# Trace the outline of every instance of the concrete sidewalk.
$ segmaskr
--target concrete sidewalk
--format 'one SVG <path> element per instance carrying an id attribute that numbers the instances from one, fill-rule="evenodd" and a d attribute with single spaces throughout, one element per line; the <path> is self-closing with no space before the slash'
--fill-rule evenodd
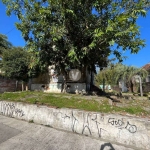
<path id="1" fill-rule="evenodd" d="M 17 120 L 13 118 L 11 118 L 5 117 L 0 115 L 0 150 L 136 150 L 133 148 L 128 148 L 122 145 L 115 144 L 113 143 L 109 143 L 109 141 L 105 141 L 98 139 L 93 138 L 67 132 L 62 131 L 58 130 L 52 128 L 23 121 Z"/>

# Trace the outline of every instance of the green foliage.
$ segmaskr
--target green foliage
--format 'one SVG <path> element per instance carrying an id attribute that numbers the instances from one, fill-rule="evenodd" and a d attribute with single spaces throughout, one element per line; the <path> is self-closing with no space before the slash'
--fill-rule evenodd
<path id="1" fill-rule="evenodd" d="M 122 80 L 124 81 L 127 87 L 130 87 L 131 86 L 132 78 L 135 75 L 140 75 L 143 80 L 148 74 L 146 70 L 142 68 L 138 68 L 133 66 L 128 66 L 120 64 L 115 64 L 117 65 L 113 65 L 109 66 L 101 71 L 95 76 L 95 80 L 97 85 L 103 84 L 103 79 L 105 79 L 106 84 L 114 85 L 118 85 L 119 81 Z"/>
<path id="2" fill-rule="evenodd" d="M 40 71 L 41 71 L 39 65 L 39 59 L 38 54 L 40 53 L 34 53 L 36 52 L 30 49 L 26 50 L 22 49 L 24 48 L 18 47 L 13 47 L 11 43 L 7 40 L 7 36 L 0 34 L 0 57 L 3 57 L 0 60 L 1 75 L 11 78 L 15 78 L 19 80 L 24 80 L 25 82 L 28 78 L 29 77 L 37 76 Z"/>
<path id="3" fill-rule="evenodd" d="M 0 57 L 2 57 L 2 53 L 6 50 L 10 49 L 12 46 L 12 44 L 7 40 L 7 36 L 6 36 L 2 34 L 0 34 Z"/>
<path id="4" fill-rule="evenodd" d="M 31 48 L 37 52 L 39 50 L 39 56 L 41 61 L 47 65 L 55 64 L 57 68 L 59 68 L 61 72 L 65 73 L 67 67 L 87 67 L 91 70 L 95 71 L 95 65 L 98 65 L 100 67 L 106 67 L 108 62 L 107 58 L 112 52 L 122 62 L 122 54 L 119 49 L 125 50 L 129 50 L 133 53 L 137 53 L 145 44 L 144 40 L 140 40 L 140 35 L 139 28 L 136 24 L 136 19 L 140 16 L 146 17 L 146 12 L 150 4 L 149 0 L 136 0 L 138 1 L 130 0 L 131 1 L 125 0 L 121 1 L 115 0 L 71 0 L 67 1 L 61 0 L 45 0 L 39 1 L 27 0 L 23 1 L 15 0 L 2 0 L 7 7 L 7 14 L 10 15 L 13 13 L 20 19 L 20 23 L 16 23 L 16 27 L 21 31 L 24 38 L 27 42 L 27 46 Z M 116 45 L 116 49 L 112 49 L 112 45 Z"/>
<path id="5" fill-rule="evenodd" d="M 41 73 L 47 72 L 47 66 L 44 64 L 40 64 L 42 63 L 39 59 L 39 52 L 37 51 L 32 50 L 34 49 L 29 48 L 28 49 L 24 49 L 27 51 L 28 55 L 28 60 L 27 58 L 28 64 L 28 76 L 31 77 L 36 77 Z"/>
<path id="6" fill-rule="evenodd" d="M 29 123 L 34 123 L 34 121 L 33 120 L 29 120 Z"/>
<path id="7" fill-rule="evenodd" d="M 4 76 L 11 78 L 16 78 L 14 79 L 26 81 L 28 78 L 28 55 L 27 51 L 23 50 L 23 48 L 19 47 L 14 47 L 8 51 L 3 52 L 3 57 L 2 62 L 3 68 L 2 66 L 2 71 L 4 71 Z"/>

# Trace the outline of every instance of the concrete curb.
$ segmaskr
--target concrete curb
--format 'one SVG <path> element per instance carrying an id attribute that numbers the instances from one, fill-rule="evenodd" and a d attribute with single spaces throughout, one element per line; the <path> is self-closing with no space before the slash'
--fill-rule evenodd
<path id="1" fill-rule="evenodd" d="M 110 114 L 106 114 L 94 112 L 89 112 L 80 110 L 70 109 L 65 108 L 61 109 L 52 108 L 45 106 L 40 106 L 27 104 L 18 102 L 14 102 L 0 101 L 0 113 L 3 115 L 20 119 L 44 125 L 51 126 L 51 127 L 61 129 L 88 136 L 90 136 L 107 140 L 130 146 L 132 146 L 143 149 L 148 150 L 150 149 L 150 119 L 146 118 L 138 118 L 118 115 Z"/>

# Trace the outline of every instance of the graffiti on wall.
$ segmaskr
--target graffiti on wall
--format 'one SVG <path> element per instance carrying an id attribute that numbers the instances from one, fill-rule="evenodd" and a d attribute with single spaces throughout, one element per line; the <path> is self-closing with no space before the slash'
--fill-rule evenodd
<path id="1" fill-rule="evenodd" d="M 101 127 L 101 122 L 105 121 L 104 120 L 104 118 L 102 115 L 99 120 L 97 114 L 83 113 L 83 118 L 82 118 L 83 120 L 81 121 L 72 110 L 70 114 L 68 114 L 64 113 L 59 111 L 60 112 L 54 112 L 53 115 L 59 120 L 64 122 L 68 122 L 69 121 L 72 132 L 79 133 L 78 126 L 79 128 L 79 123 L 82 127 L 80 131 L 80 134 L 87 135 L 92 135 L 92 130 L 93 128 L 91 127 L 93 126 L 96 127 L 97 131 L 98 137 L 102 137 L 102 133 L 107 131 Z M 92 126 L 90 125 L 92 124 Z"/>
<path id="2" fill-rule="evenodd" d="M 102 137 L 102 132 L 105 132 L 103 131 L 108 132 L 100 126 L 101 123 L 99 122 L 104 122 L 104 116 L 101 116 L 99 120 L 97 114 L 95 114 L 95 118 L 92 118 L 92 121 L 94 121 L 96 125 L 98 133 L 98 136 L 101 137 Z"/>
<path id="3" fill-rule="evenodd" d="M 10 102 L 1 102 L 1 107 L 0 111 L 1 109 L 1 114 L 11 117 L 23 117 L 25 115 L 23 110 L 22 110 L 18 108 L 16 108 L 15 104 Z"/>
<path id="4" fill-rule="evenodd" d="M 66 129 L 75 133 L 77 133 L 89 136 L 95 136 L 100 138 L 105 136 L 109 137 L 110 135 L 111 137 L 112 131 L 110 131 L 110 126 L 111 126 L 118 129 L 118 133 L 121 130 L 127 131 L 128 133 L 133 134 L 137 132 L 137 126 L 131 123 L 129 120 L 125 121 L 124 120 L 123 118 L 118 119 L 118 118 L 105 117 L 103 114 L 94 113 L 79 111 L 68 110 L 66 111 L 59 109 L 55 109 L 51 111 L 51 118 L 49 119 L 53 120 L 49 125 L 57 128 L 61 128 Z M 0 110 L 1 114 L 12 117 L 23 117 L 25 114 L 23 110 L 16 107 L 18 107 L 19 106 L 14 103 L 8 102 L 1 102 L 0 106 Z M 42 112 L 38 111 L 41 113 L 44 113 Z M 34 115 L 37 113 L 36 111 Z M 41 114 L 36 114 L 39 115 Z"/>
<path id="5" fill-rule="evenodd" d="M 121 119 L 109 118 L 108 121 L 108 123 L 112 125 L 113 126 L 117 127 L 119 129 L 125 129 L 129 131 L 130 133 L 134 133 L 138 130 L 137 129 L 136 125 L 129 124 L 131 123 L 129 121 L 125 122 L 124 123 L 123 119 Z"/>
<path id="6" fill-rule="evenodd" d="M 99 138 L 103 137 L 104 134 L 109 136 L 111 133 L 107 127 L 105 126 L 109 125 L 114 126 L 114 127 L 122 130 L 122 129 L 126 130 L 130 133 L 134 133 L 137 132 L 137 128 L 136 125 L 131 124 L 129 121 L 124 122 L 123 119 L 107 118 L 105 118 L 101 113 L 100 115 L 96 113 L 82 113 L 82 118 L 80 113 L 79 115 L 78 113 L 73 111 L 65 113 L 59 110 L 59 112 L 55 112 L 53 113 L 54 117 L 61 122 L 67 122 L 67 124 L 70 124 L 70 127 L 72 131 L 73 132 L 91 136 L 93 133 L 94 135 L 96 130 L 97 131 L 96 133 Z M 78 117 L 79 116 L 81 117 Z"/>

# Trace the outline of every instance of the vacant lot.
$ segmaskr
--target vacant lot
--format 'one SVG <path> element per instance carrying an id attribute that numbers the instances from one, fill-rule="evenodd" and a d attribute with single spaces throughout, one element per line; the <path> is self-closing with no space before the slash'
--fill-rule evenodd
<path id="1" fill-rule="evenodd" d="M 89 96 L 91 95 L 84 96 L 72 94 L 62 94 L 48 93 L 28 91 L 26 92 L 8 92 L 0 94 L 0 100 L 12 101 L 28 103 L 40 105 L 47 105 L 48 107 L 63 108 L 67 108 L 80 109 L 88 111 L 102 112 L 107 113 L 116 113 L 126 115 L 133 115 L 145 117 L 150 117 L 150 100 L 146 100 L 145 98 L 141 99 L 140 100 L 138 96 L 137 99 L 132 100 L 126 99 L 120 99 L 120 102 L 113 102 L 108 98 L 104 96 Z"/>

